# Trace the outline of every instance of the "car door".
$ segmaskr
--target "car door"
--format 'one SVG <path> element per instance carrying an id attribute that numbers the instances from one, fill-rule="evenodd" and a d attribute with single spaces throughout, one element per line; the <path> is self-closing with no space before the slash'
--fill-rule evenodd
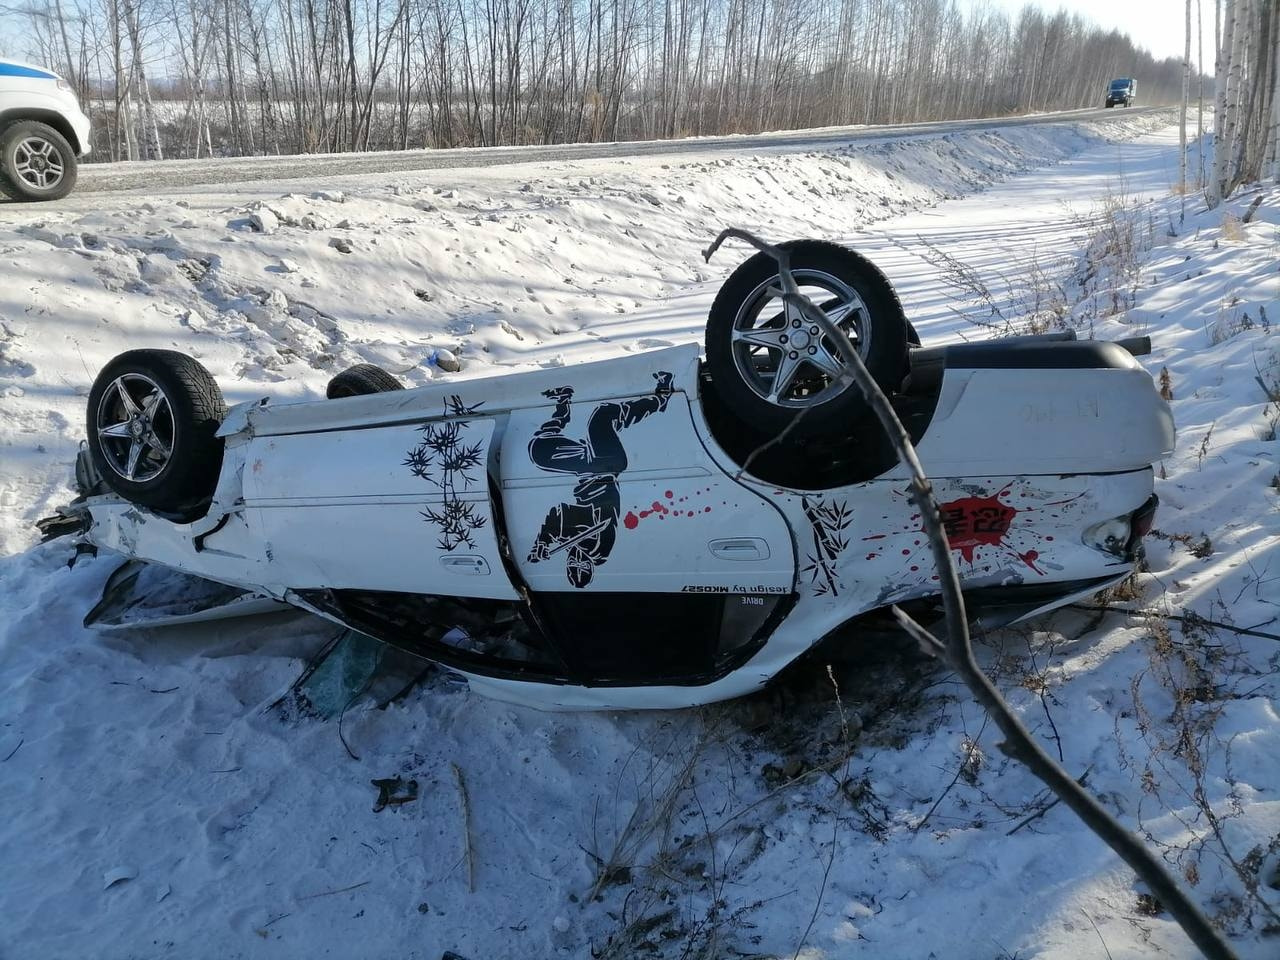
<path id="1" fill-rule="evenodd" d="M 254 437 L 246 456 L 243 483 L 246 512 L 259 527 L 272 566 L 282 581 L 295 588 L 357 589 L 514 600 L 519 597 L 506 573 L 499 551 L 488 474 L 494 419 L 469 415 L 434 418 L 426 422 Z"/>
<path id="2" fill-rule="evenodd" d="M 790 603 L 795 578 L 794 548 L 786 521 L 775 506 L 719 469 L 695 433 L 687 396 L 681 390 L 577 401 L 569 387 L 552 393 L 547 405 L 513 411 L 501 444 L 501 498 L 515 567 L 532 592 L 535 605 L 571 669 L 590 683 L 702 682 L 755 650 Z M 647 371 L 637 385 L 654 383 Z"/>
<path id="3" fill-rule="evenodd" d="M 764 498 L 731 478 L 713 462 L 695 433 L 686 395 L 678 391 L 664 398 L 655 394 L 580 402 L 567 401 L 513 412 L 503 440 L 501 494 L 515 562 L 524 581 L 536 592 L 588 591 L 666 593 L 790 593 L 795 575 L 790 531 L 778 510 Z"/>

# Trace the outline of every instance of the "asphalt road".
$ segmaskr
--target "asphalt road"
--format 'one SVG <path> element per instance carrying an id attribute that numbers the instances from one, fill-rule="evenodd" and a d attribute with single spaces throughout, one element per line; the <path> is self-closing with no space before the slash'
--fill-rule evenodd
<path id="1" fill-rule="evenodd" d="M 1125 109 L 1088 109 L 1023 116 L 885 126 L 850 126 L 759 134 L 686 139 L 541 146 L 441 149 L 334 154 L 86 164 L 81 167 L 76 192 L 147 191 L 189 186 L 272 180 L 308 179 L 334 176 L 492 166 L 522 163 L 724 151 L 825 149 L 857 141 L 909 138 L 975 128 L 997 128 L 1055 122 L 1106 119 L 1158 111 L 1167 108 L 1147 107 Z"/>

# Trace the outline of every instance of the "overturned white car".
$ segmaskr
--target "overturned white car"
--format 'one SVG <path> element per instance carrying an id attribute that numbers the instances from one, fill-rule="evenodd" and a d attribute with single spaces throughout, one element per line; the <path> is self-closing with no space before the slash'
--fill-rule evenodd
<path id="1" fill-rule="evenodd" d="M 552 707 L 658 708 L 704 703 L 752 692 L 839 629 L 893 603 L 925 615 L 937 603 L 938 579 L 906 477 L 857 390 L 837 380 L 842 360 L 825 334 L 780 303 L 775 262 L 761 253 L 746 262 L 725 283 L 710 314 L 703 360 L 695 344 L 595 363 L 406 390 L 388 373 L 363 365 L 334 378 L 329 399 L 297 403 L 253 402 L 226 411 L 213 378 L 193 359 L 167 351 L 130 351 L 102 370 L 88 399 L 88 441 L 78 464 L 83 497 L 65 513 L 95 546 L 299 607 L 456 670 L 485 694 Z M 1121 344 L 1045 337 L 930 348 L 919 346 L 887 279 L 864 258 L 832 244 L 803 240 L 789 245 L 797 282 L 841 329 L 892 400 L 933 482 L 971 611 L 989 623 L 1009 623 L 1102 589 L 1129 574 L 1155 511 L 1152 465 L 1174 447 L 1171 415 L 1146 372 Z"/>

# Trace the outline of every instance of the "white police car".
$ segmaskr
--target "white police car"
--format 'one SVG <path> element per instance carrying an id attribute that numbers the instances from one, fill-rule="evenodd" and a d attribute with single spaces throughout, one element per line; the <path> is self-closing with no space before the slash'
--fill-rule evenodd
<path id="1" fill-rule="evenodd" d="M 64 197 L 73 189 L 77 176 L 77 158 L 90 152 L 90 121 L 83 112 L 69 83 L 50 70 L 11 60 L 0 59 L 0 190 L 19 200 L 52 200 Z"/>

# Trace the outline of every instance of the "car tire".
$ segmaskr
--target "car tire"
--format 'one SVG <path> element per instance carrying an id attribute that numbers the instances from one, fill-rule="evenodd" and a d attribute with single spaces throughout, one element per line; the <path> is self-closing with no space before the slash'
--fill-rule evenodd
<path id="1" fill-rule="evenodd" d="M 906 329 L 906 338 L 909 349 L 922 346 L 922 342 L 917 330 L 909 320 L 904 320 Z M 818 305 L 825 311 L 839 305 L 839 301 L 835 300 L 828 300 Z"/>
<path id="2" fill-rule="evenodd" d="M 76 153 L 64 136 L 51 126 L 34 120 L 18 120 L 0 129 L 0 169 L 5 174 L 0 179 L 6 193 L 14 199 L 28 201 L 57 200 L 69 195 L 76 182 L 78 171 Z"/>
<path id="3" fill-rule="evenodd" d="M 216 487 L 222 461 L 223 441 L 216 434 L 228 410 L 216 381 L 197 360 L 176 351 L 141 349 L 119 354 L 102 369 L 89 392 L 87 419 L 88 446 L 95 469 L 112 490 L 132 502 L 189 520 L 203 515 Z"/>
<path id="4" fill-rule="evenodd" d="M 778 302 L 767 291 L 779 285 L 776 261 L 760 252 L 739 266 L 722 286 L 713 303 L 706 328 L 705 347 L 710 385 L 726 408 L 756 432 L 769 436 L 789 428 L 797 438 L 843 430 L 870 410 L 855 384 L 838 391 L 818 364 L 834 367 L 835 346 L 801 326 L 789 342 L 799 344 L 800 350 L 785 350 L 777 344 L 763 346 L 742 336 L 747 331 L 771 340 L 793 323 L 768 304 Z M 890 281 L 868 259 L 847 248 L 823 241 L 801 240 L 784 244 L 791 252 L 791 270 L 802 290 L 831 314 L 833 305 L 845 306 L 846 312 L 835 320 L 845 328 L 874 380 L 889 393 L 897 389 L 908 369 L 908 323 Z M 778 390 L 778 378 L 791 374 Z"/>
<path id="5" fill-rule="evenodd" d="M 332 399 L 352 397 L 404 389 L 404 385 L 391 373 L 375 365 L 366 363 L 352 366 L 333 377 L 327 386 L 326 397 Z"/>

